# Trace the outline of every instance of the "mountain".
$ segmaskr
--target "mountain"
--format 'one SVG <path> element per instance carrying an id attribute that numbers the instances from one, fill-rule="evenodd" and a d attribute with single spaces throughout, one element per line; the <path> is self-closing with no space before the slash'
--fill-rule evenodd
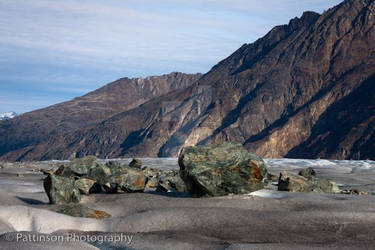
<path id="1" fill-rule="evenodd" d="M 0 120 L 4 120 L 13 118 L 17 116 L 17 113 L 16 113 L 12 111 L 8 112 L 0 114 Z"/>
<path id="2" fill-rule="evenodd" d="M 104 106 L 108 108 L 117 102 L 115 98 L 111 102 L 103 101 L 98 105 L 91 105 L 91 115 L 72 115 L 70 102 L 57 105 L 64 113 L 58 114 L 59 119 L 46 117 L 44 121 L 30 120 L 21 130 L 16 124 L 24 124 L 26 120 L 23 116 L 0 123 L 0 157 L 7 160 L 36 160 L 56 158 L 63 159 L 73 156 L 96 155 L 103 158 L 131 156 L 176 156 L 183 146 L 235 141 L 242 142 L 246 148 L 264 157 L 356 159 L 375 159 L 375 0 L 347 0 L 337 6 L 326 11 L 322 15 L 312 12 L 306 12 L 299 18 L 294 18 L 286 25 L 277 26 L 262 38 L 253 43 L 244 45 L 227 58 L 220 62 L 198 80 L 181 88 L 174 88 L 122 110 L 116 109 L 97 117 L 93 115 Z M 51 112 L 41 110 L 27 114 L 32 118 L 36 113 L 40 118 Z M 52 122 L 55 129 L 45 132 L 41 125 Z M 7 136 L 13 131 L 20 131 L 13 139 Z M 76 113 L 85 110 L 80 106 L 76 106 Z M 137 88 L 125 90 L 131 95 Z M 84 103 L 90 103 L 94 98 L 90 97 Z"/>
<path id="3" fill-rule="evenodd" d="M 78 129 L 95 126 L 116 113 L 132 109 L 156 97 L 177 89 L 182 89 L 192 84 L 201 77 L 201 74 L 186 74 L 174 72 L 170 74 L 161 76 L 153 76 L 145 78 L 122 78 L 103 87 L 73 100 L 51 106 L 46 108 L 23 114 L 13 119 L 0 122 L 0 157 L 12 151 L 14 156 L 10 160 L 14 160 L 21 159 L 28 154 L 27 152 L 51 138 L 69 133 Z"/>

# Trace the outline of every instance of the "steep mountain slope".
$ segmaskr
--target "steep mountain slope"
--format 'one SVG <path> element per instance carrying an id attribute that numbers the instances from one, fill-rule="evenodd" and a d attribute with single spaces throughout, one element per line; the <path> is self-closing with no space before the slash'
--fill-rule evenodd
<path id="1" fill-rule="evenodd" d="M 102 157 L 136 156 L 175 156 L 183 146 L 231 141 L 240 141 L 249 149 L 264 157 L 327 158 L 352 159 L 375 159 L 374 137 L 375 101 L 374 91 L 375 59 L 375 0 L 348 0 L 320 15 L 312 12 L 305 12 L 301 18 L 292 19 L 288 25 L 275 27 L 266 36 L 251 44 L 246 44 L 226 59 L 222 61 L 195 83 L 184 89 L 178 89 L 150 100 L 137 107 L 118 113 L 93 126 L 83 126 L 78 129 L 59 134 L 25 149 L 4 152 L 2 158 L 10 160 L 20 160 L 62 158 L 92 154 Z"/>
<path id="2" fill-rule="evenodd" d="M 103 120 L 108 118 L 114 114 L 134 108 L 147 101 L 176 89 L 186 88 L 200 78 L 202 74 L 194 74 L 172 73 L 167 75 L 142 78 L 123 78 L 78 98 L 46 108 L 23 114 L 13 119 L 0 122 L 0 156 L 12 151 L 17 150 L 24 153 L 41 143 L 54 136 L 58 136 L 77 129 L 95 125 Z M 22 156 L 15 157 L 17 159 Z"/>

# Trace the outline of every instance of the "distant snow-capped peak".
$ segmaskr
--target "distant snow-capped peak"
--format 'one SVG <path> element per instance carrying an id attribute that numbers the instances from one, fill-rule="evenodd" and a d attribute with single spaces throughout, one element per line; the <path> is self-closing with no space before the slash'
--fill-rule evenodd
<path id="1" fill-rule="evenodd" d="M 12 111 L 11 112 L 7 112 L 2 114 L 0 114 L 0 120 L 10 119 L 16 117 L 17 115 L 18 114 Z"/>

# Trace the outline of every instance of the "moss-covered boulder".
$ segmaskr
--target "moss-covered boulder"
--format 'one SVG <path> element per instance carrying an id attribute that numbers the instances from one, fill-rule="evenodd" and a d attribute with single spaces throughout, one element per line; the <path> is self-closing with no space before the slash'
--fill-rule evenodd
<path id="1" fill-rule="evenodd" d="M 314 169 L 311 167 L 309 167 L 305 169 L 299 171 L 298 175 L 302 176 L 308 179 L 312 179 L 312 178 L 316 177 L 316 173 Z"/>
<path id="2" fill-rule="evenodd" d="M 98 160 L 95 156 L 89 156 L 87 157 L 74 159 L 69 162 L 62 165 L 56 170 L 54 174 L 60 176 L 68 177 L 79 176 L 87 176 L 92 168 L 94 168 L 99 165 Z"/>
<path id="3" fill-rule="evenodd" d="M 129 169 L 128 171 L 117 178 L 118 184 L 120 189 L 126 192 L 143 192 L 145 188 L 147 180 L 147 178 L 143 171 L 139 170 Z"/>
<path id="4" fill-rule="evenodd" d="M 100 185 L 94 180 L 93 180 L 86 178 L 81 178 L 76 180 L 75 179 L 74 186 L 79 190 L 81 194 L 85 194 L 87 195 L 93 193 L 100 193 L 101 191 L 102 190 Z"/>
<path id="5" fill-rule="evenodd" d="M 224 196 L 230 194 L 244 194 L 264 188 L 264 181 L 267 171 L 264 161 L 258 156 L 245 150 L 241 144 L 225 143 L 219 145 L 192 147 L 187 147 L 183 148 L 179 156 L 180 176 L 185 183 L 188 192 L 194 197 Z"/>
<path id="6" fill-rule="evenodd" d="M 54 174 L 50 174 L 45 178 L 44 183 L 44 188 L 49 199 L 50 204 L 59 204 L 78 203 L 81 199 L 80 192 L 78 188 L 74 184 L 75 180 L 73 178 L 60 176 Z"/>

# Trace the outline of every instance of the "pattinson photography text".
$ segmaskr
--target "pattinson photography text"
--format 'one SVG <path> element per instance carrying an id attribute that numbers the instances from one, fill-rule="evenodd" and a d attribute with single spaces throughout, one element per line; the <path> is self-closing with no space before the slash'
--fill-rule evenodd
<path id="1" fill-rule="evenodd" d="M 100 244 L 109 243 L 113 244 L 120 243 L 130 245 L 133 241 L 133 235 L 126 234 L 122 233 L 114 234 L 98 234 L 100 233 L 92 234 L 84 233 L 86 234 L 68 233 L 60 235 L 45 234 L 41 234 L 25 233 L 19 232 L 15 234 L 8 234 L 5 236 L 7 241 L 17 242 L 40 243 L 45 243 L 78 242 L 82 242 Z"/>

